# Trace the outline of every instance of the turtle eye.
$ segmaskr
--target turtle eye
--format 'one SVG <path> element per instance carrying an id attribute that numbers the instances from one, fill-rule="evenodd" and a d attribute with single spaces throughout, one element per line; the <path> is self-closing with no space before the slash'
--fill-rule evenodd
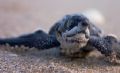
<path id="1" fill-rule="evenodd" d="M 88 26 L 88 23 L 85 21 L 84 21 L 80 24 L 83 26 Z"/>
<path id="2" fill-rule="evenodd" d="M 73 21 L 71 20 L 70 19 L 67 23 L 67 28 L 71 28 Z"/>
<path id="3" fill-rule="evenodd" d="M 56 31 L 56 36 L 59 37 L 61 36 L 61 32 L 60 31 Z"/>

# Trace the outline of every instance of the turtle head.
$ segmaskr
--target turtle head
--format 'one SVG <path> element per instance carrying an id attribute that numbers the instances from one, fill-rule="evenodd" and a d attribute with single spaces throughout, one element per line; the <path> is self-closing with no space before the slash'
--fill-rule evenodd
<path id="1" fill-rule="evenodd" d="M 66 15 L 63 20 L 63 22 L 58 28 L 56 31 L 56 38 L 63 38 L 61 37 L 66 36 L 66 38 L 70 37 L 74 37 L 74 39 L 76 35 L 80 35 L 79 37 L 77 36 L 78 39 L 81 35 L 81 32 L 83 36 L 83 33 L 87 38 L 87 40 L 90 35 L 89 27 L 91 24 L 91 23 L 85 16 L 81 14 L 82 15 L 76 15 L 78 14 L 75 15 Z"/>
<path id="2" fill-rule="evenodd" d="M 89 30 L 88 28 L 90 24 L 89 25 L 89 20 L 83 16 L 81 15 L 74 15 L 70 17 L 69 16 L 69 20 L 68 18 L 65 23 L 59 27 L 57 31 L 56 32 L 56 37 L 57 39 L 60 43 L 60 48 L 62 48 L 61 51 L 62 52 L 68 55 L 70 55 L 80 51 L 80 47 L 81 48 L 87 45 L 87 43 L 89 39 L 90 38 L 86 38 L 86 33 L 88 37 L 89 35 Z"/>
<path id="3" fill-rule="evenodd" d="M 68 31 L 69 31 L 72 33 L 77 34 L 82 32 L 87 34 L 88 35 L 89 35 L 88 31 L 89 27 L 91 24 L 91 23 L 85 16 L 81 14 L 82 15 L 66 15 L 64 19 L 63 18 L 63 23 L 58 27 L 57 32 L 58 33 L 64 33 Z M 77 28 L 76 29 L 76 27 L 77 27 Z M 71 31 L 72 31 L 73 32 L 71 32 Z"/>

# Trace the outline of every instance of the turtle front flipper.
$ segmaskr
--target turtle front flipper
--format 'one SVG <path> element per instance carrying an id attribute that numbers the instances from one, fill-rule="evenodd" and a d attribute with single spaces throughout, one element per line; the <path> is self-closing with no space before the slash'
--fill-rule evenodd
<path id="1" fill-rule="evenodd" d="M 88 42 L 91 46 L 95 47 L 97 50 L 101 52 L 101 54 L 103 54 L 107 57 L 110 62 L 118 63 L 117 57 L 116 56 L 117 54 L 115 50 L 115 45 L 119 43 L 118 42 L 116 38 L 117 37 L 111 36 L 99 37 L 91 36 Z"/>
<path id="2" fill-rule="evenodd" d="M 41 30 L 39 30 L 33 33 L 28 34 L 17 37 L 11 38 L 6 38 L 2 39 L 1 37 L 0 41 L 0 45 L 5 45 L 6 43 L 10 45 L 11 46 L 17 46 L 15 45 L 19 46 L 23 45 L 27 47 L 31 47 L 29 48 L 34 47 L 38 49 L 48 49 L 54 47 L 56 47 L 60 45 L 56 38 L 53 36 L 47 34 L 43 31 Z"/>

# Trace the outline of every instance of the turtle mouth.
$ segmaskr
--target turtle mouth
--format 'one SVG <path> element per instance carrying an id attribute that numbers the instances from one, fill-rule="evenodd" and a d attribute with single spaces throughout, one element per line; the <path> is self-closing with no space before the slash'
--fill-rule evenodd
<path id="1" fill-rule="evenodd" d="M 66 37 L 65 41 L 68 43 L 85 43 L 87 41 L 82 38 L 76 38 L 70 37 Z"/>
<path id="2" fill-rule="evenodd" d="M 77 33 L 71 36 L 66 36 L 64 37 L 66 42 L 71 43 L 86 43 L 87 40 L 88 42 L 88 38 L 86 38 L 86 34 L 82 32 L 78 33 Z"/>
<path id="3" fill-rule="evenodd" d="M 89 40 L 85 37 L 87 36 L 83 33 L 80 33 L 76 34 L 72 36 L 61 36 L 61 41 L 63 41 L 67 43 L 70 43 L 73 44 L 71 43 L 76 44 L 85 43 Z"/>
<path id="4" fill-rule="evenodd" d="M 82 43 L 86 43 L 88 40 L 89 39 L 85 37 L 87 36 L 83 33 L 77 33 L 77 34 L 70 36 L 66 36 L 59 34 L 57 35 L 57 39 L 60 43 L 61 42 L 62 45 L 62 42 L 68 43 L 72 43 L 70 44 L 74 43 L 78 44 Z"/>
<path id="5" fill-rule="evenodd" d="M 67 30 L 64 32 L 57 31 L 56 34 L 57 39 L 62 45 L 63 43 L 63 42 L 67 44 L 79 44 L 86 43 L 87 42 L 89 38 L 86 37 L 89 36 L 89 32 L 88 34 L 89 30 L 88 32 L 86 27 L 84 30 L 80 29 L 76 26 L 77 27 L 75 27 L 72 29 L 71 30 Z"/>

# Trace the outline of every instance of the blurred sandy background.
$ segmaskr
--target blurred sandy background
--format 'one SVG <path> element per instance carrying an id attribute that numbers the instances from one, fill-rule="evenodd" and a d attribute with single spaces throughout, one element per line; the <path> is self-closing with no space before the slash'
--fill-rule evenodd
<path id="1" fill-rule="evenodd" d="M 118 0 L 0 0 L 0 37 L 6 37 L 15 36 L 26 33 L 31 32 L 32 32 L 38 29 L 42 29 L 47 32 L 52 25 L 57 21 L 63 17 L 65 15 L 71 13 L 78 13 L 85 10 L 89 9 L 94 8 L 98 10 L 105 16 L 106 20 L 106 24 L 104 25 L 100 25 L 100 28 L 104 29 L 106 33 L 114 33 L 118 35 L 120 34 L 119 29 L 120 31 L 120 25 L 119 27 L 120 19 L 120 1 Z"/>
<path id="2" fill-rule="evenodd" d="M 85 10 L 93 8 L 98 10 L 105 16 L 106 20 L 106 24 L 104 25 L 98 25 L 99 27 L 105 31 L 105 33 L 113 33 L 118 35 L 119 37 L 120 24 L 119 26 L 120 20 L 120 0 L 0 0 L 0 38 L 3 37 L 9 37 L 18 36 L 26 33 L 33 32 L 38 29 L 41 29 L 47 32 L 52 25 L 57 21 L 63 17 L 64 15 L 72 13 L 78 13 Z M 21 54 L 17 52 L 17 55 L 15 52 L 14 54 L 15 48 L 5 46 L 0 46 L 0 73 L 48 73 L 119 73 L 120 71 L 120 66 L 115 66 L 108 63 L 104 61 L 104 58 L 98 57 L 93 56 L 86 59 L 82 59 L 72 60 L 58 55 L 58 50 L 57 48 L 41 51 L 33 51 L 23 52 L 22 50 Z M 23 48 L 16 48 L 19 52 Z M 2 51 L 2 49 L 5 50 L 7 49 L 7 51 Z M 11 50 L 13 51 L 11 52 L 7 52 L 10 51 Z M 97 54 L 99 57 L 98 53 Z"/>

